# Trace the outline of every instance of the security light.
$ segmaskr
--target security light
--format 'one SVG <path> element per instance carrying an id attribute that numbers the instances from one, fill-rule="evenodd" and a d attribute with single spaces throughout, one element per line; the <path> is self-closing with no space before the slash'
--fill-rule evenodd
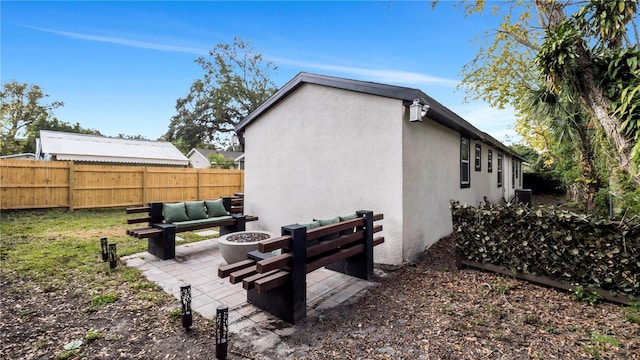
<path id="1" fill-rule="evenodd" d="M 410 119 L 408 119 L 412 122 L 422 121 L 423 117 L 427 115 L 426 114 L 430 107 L 429 105 L 421 105 L 419 99 L 414 99 L 412 104 L 410 106 Z"/>

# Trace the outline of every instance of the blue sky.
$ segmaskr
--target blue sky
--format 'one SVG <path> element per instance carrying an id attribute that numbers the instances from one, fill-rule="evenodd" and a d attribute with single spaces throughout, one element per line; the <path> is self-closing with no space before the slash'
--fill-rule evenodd
<path id="1" fill-rule="evenodd" d="M 193 60 L 221 43 L 232 43 L 235 36 L 239 36 L 279 67 L 272 79 L 280 87 L 301 71 L 419 88 L 482 130 L 505 142 L 516 139 L 510 129 L 514 122 L 513 110 L 495 110 L 481 102 L 464 103 L 464 91 L 456 89 L 462 66 L 472 60 L 477 49 L 470 41 L 496 26 L 499 19 L 490 16 L 465 18 L 460 7 L 455 7 L 453 2 L 442 1 L 434 11 L 428 2 L 222 2 L 214 1 L 180 2 L 151 1 L 135 2 L 118 1 L 102 2 L 25 2 L 1 1 L 0 5 L 1 17 L 1 83 L 12 81 L 39 85 L 52 101 L 63 101 L 66 105 L 53 112 L 60 120 L 98 130 L 106 136 L 137 135 L 155 140 L 167 131 L 177 99 L 186 95 L 192 82 L 203 75 L 203 70 Z"/>

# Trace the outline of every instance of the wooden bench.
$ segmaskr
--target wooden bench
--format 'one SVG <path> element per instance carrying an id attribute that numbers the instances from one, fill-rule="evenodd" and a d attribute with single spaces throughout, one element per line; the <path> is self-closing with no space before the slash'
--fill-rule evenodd
<path id="1" fill-rule="evenodd" d="M 234 196 L 222 197 L 222 202 L 225 209 L 230 215 L 213 218 L 202 219 L 200 223 L 192 223 L 186 222 L 183 226 L 179 223 L 167 223 L 164 218 L 163 211 L 163 202 L 150 202 L 149 206 L 126 208 L 126 214 L 135 214 L 146 213 L 146 216 L 127 219 L 127 224 L 147 223 L 147 226 L 137 228 L 127 229 L 126 234 L 133 237 L 143 239 L 148 239 L 148 252 L 164 260 L 175 258 L 175 237 L 176 233 L 199 230 L 215 227 L 220 227 L 220 235 L 245 230 L 247 221 L 254 221 L 259 220 L 257 216 L 244 215 L 243 196 Z"/>
<path id="2" fill-rule="evenodd" d="M 282 236 L 259 242 L 258 256 L 254 253 L 248 253 L 248 259 L 236 263 L 219 266 L 218 276 L 222 278 L 229 277 L 230 282 L 234 284 L 242 282 L 244 288 L 247 292 L 247 301 L 252 304 L 292 324 L 306 317 L 306 274 L 323 267 L 363 279 L 370 280 L 373 275 L 373 247 L 384 242 L 383 236 L 374 238 L 374 234 L 382 230 L 382 225 L 374 225 L 374 221 L 384 219 L 382 214 L 374 214 L 370 211 L 357 211 L 357 218 L 309 229 L 305 226 L 297 224 L 282 227 Z M 281 255 L 272 255 L 271 251 L 282 249 Z"/>

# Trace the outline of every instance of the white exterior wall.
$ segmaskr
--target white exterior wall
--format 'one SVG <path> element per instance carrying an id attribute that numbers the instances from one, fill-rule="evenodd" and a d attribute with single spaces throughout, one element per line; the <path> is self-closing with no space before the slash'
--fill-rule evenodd
<path id="1" fill-rule="evenodd" d="M 460 133 L 428 119 L 421 122 L 408 122 L 408 109 L 398 100 L 305 83 L 245 129 L 245 213 L 257 215 L 261 220 L 247 224 L 250 229 L 268 230 L 279 234 L 281 226 L 349 214 L 357 210 L 369 210 L 385 214 L 383 220 L 385 243 L 375 247 L 375 263 L 398 265 L 412 260 L 427 247 L 453 231 L 449 203 L 451 199 L 477 206 L 485 196 L 492 202 L 498 203 L 504 198 L 510 200 L 514 193 L 511 183 L 512 157 L 493 147 L 493 171 L 489 174 L 487 163 L 489 145 L 482 143 L 482 171 L 475 171 L 475 141 L 470 141 L 470 188 L 460 188 Z M 497 187 L 498 153 L 503 154 L 503 186 Z"/>
<path id="2" fill-rule="evenodd" d="M 492 203 L 500 203 L 503 198 L 510 199 L 514 193 L 511 183 L 512 157 L 495 148 L 482 142 L 470 141 L 470 187 L 464 189 L 460 185 L 460 146 L 461 134 L 426 118 L 421 122 L 408 122 L 408 108 L 404 116 L 403 127 L 403 255 L 405 261 L 410 261 L 429 246 L 452 231 L 452 222 L 449 204 L 451 199 L 476 206 L 483 202 L 485 195 Z M 497 157 L 499 153 L 503 154 L 503 185 L 498 187 Z M 475 171 L 475 144 L 481 145 L 481 171 Z M 492 173 L 488 171 L 488 149 L 493 151 Z M 520 187 L 516 181 L 516 189 Z"/>
<path id="3" fill-rule="evenodd" d="M 403 174 L 404 179 L 403 186 L 404 209 L 403 224 L 403 234 L 405 238 L 403 253 L 405 261 L 410 261 L 427 247 L 451 232 L 452 228 L 449 200 L 457 195 L 460 190 L 460 158 L 460 134 L 428 119 L 421 122 L 409 122 L 406 113 L 403 123 L 404 142 L 403 147 Z"/>
<path id="4" fill-rule="evenodd" d="M 260 221 L 249 223 L 247 227 L 280 233 L 280 227 L 288 224 L 309 222 L 314 218 L 324 219 L 352 213 L 357 210 L 371 210 L 385 215 L 383 222 L 385 242 L 375 248 L 375 263 L 399 265 L 403 262 L 402 147 L 402 119 L 404 108 L 403 101 L 305 83 L 245 129 L 245 212 L 259 216 Z"/>
<path id="5" fill-rule="evenodd" d="M 200 154 L 196 152 L 193 152 L 189 157 L 189 159 L 193 168 L 209 168 L 211 163 Z"/>

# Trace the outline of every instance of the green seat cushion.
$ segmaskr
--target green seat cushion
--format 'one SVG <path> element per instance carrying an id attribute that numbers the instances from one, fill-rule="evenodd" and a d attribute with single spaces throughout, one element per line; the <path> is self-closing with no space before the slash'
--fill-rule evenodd
<path id="1" fill-rule="evenodd" d="M 204 202 L 207 209 L 208 215 L 210 217 L 215 217 L 224 216 L 228 215 L 227 211 L 224 206 L 221 198 L 217 200 L 207 200 Z"/>
<path id="2" fill-rule="evenodd" d="M 230 216 L 227 215 L 213 218 L 209 218 L 194 220 L 189 220 L 175 223 L 177 229 L 179 229 L 191 226 L 197 225 L 201 225 L 204 227 L 209 224 L 213 224 L 219 221 L 228 220 L 234 219 Z M 215 226 L 217 225 L 213 225 L 211 226 Z"/>
<path id="3" fill-rule="evenodd" d="M 185 203 L 186 210 L 189 220 L 207 219 L 207 214 L 204 205 L 204 201 L 190 201 Z"/>
<path id="4" fill-rule="evenodd" d="M 165 222 L 171 223 L 189 220 L 186 210 L 185 204 L 183 201 L 178 203 L 167 203 L 163 204 L 163 211 Z"/>

